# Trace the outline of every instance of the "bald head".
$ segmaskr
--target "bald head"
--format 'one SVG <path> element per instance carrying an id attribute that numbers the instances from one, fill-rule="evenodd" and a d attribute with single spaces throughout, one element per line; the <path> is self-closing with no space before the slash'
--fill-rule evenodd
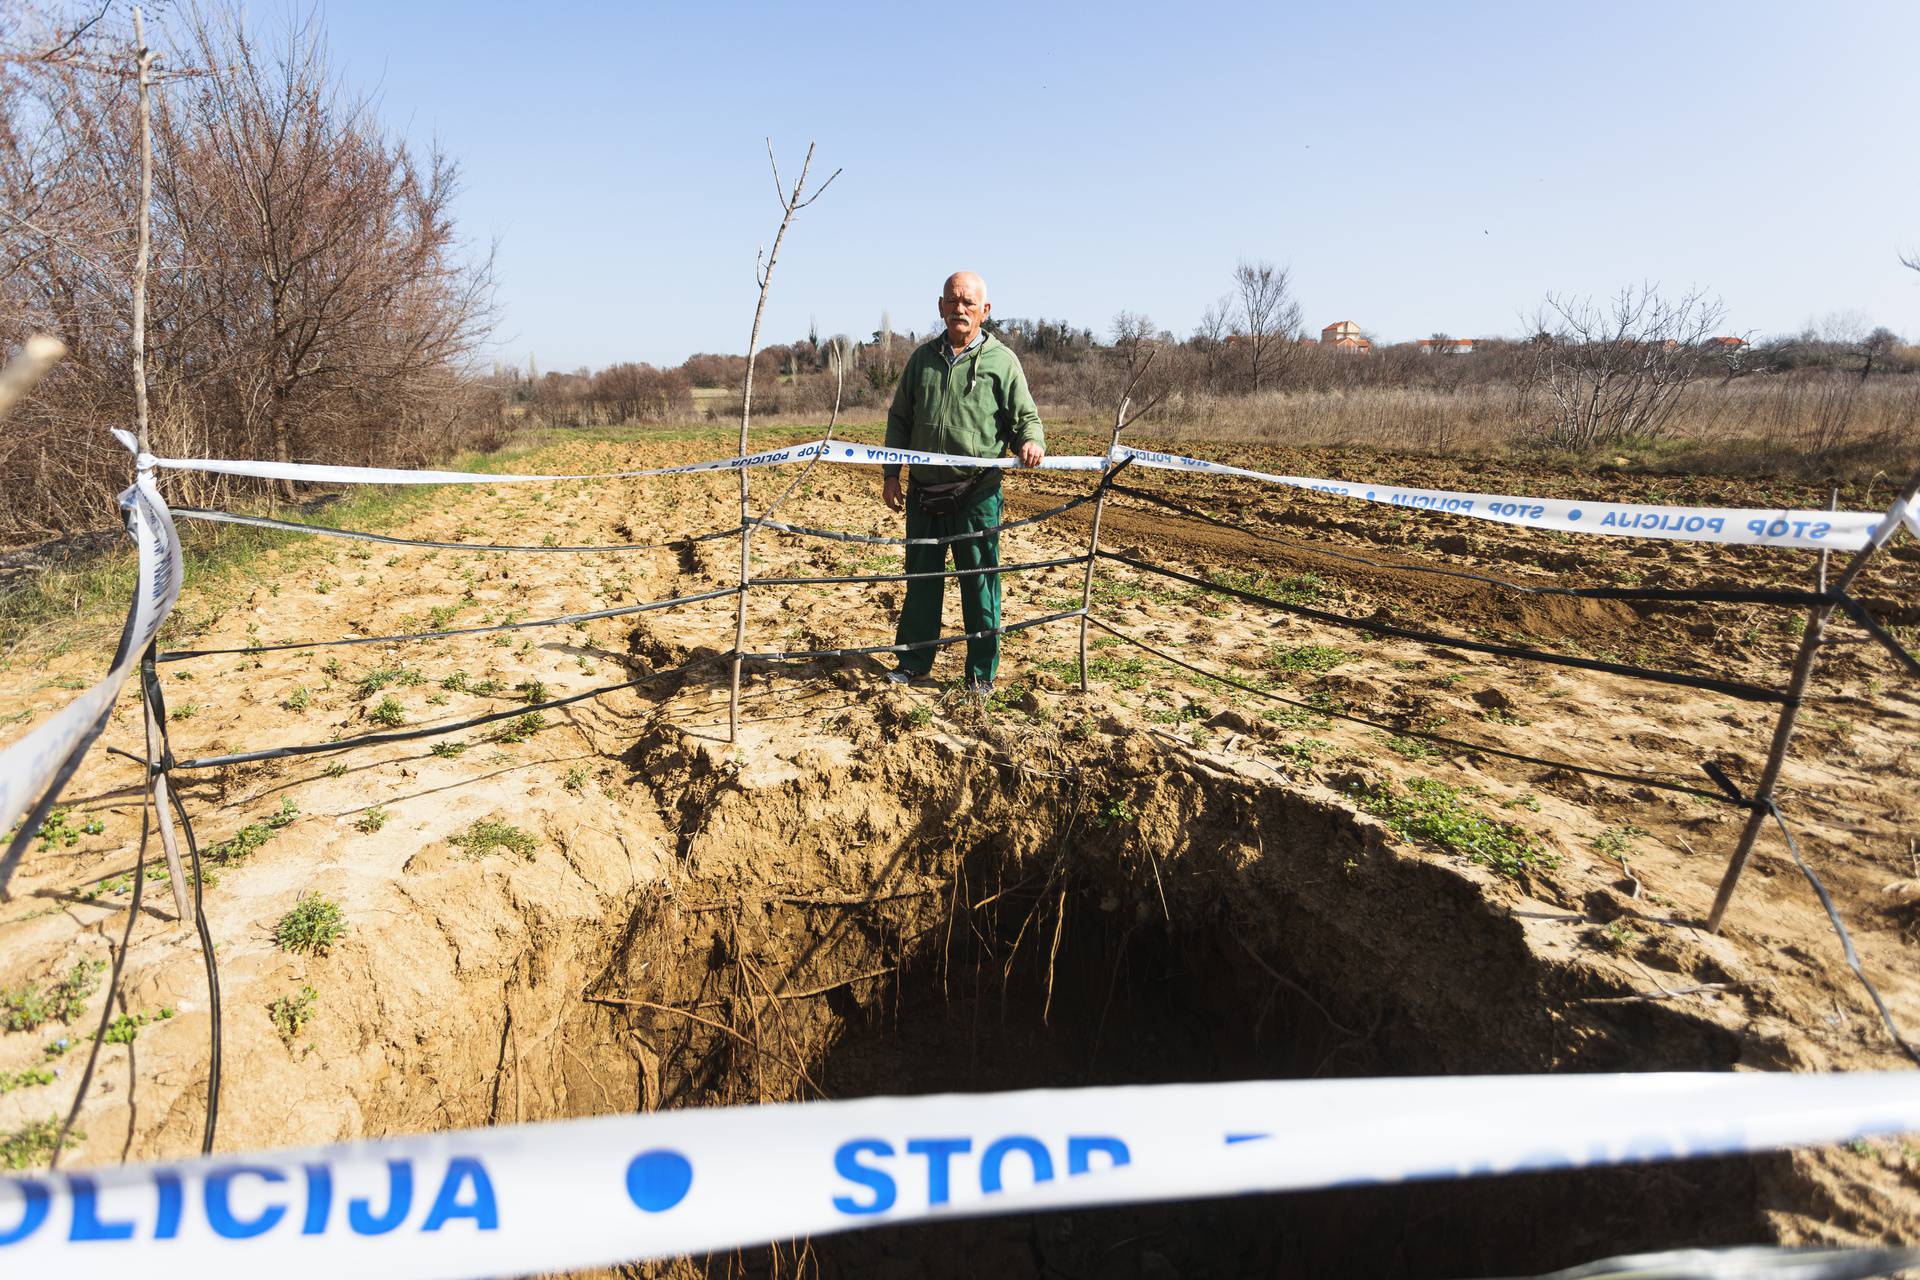
<path id="1" fill-rule="evenodd" d="M 949 343 L 955 351 L 962 350 L 978 336 L 991 311 L 985 283 L 977 273 L 962 271 L 950 275 L 945 282 L 939 302 L 939 311 L 945 325 Z"/>

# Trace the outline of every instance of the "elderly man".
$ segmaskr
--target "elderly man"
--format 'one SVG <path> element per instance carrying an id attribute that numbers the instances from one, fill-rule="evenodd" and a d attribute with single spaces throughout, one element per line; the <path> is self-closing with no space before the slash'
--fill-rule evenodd
<path id="1" fill-rule="evenodd" d="M 1038 466 L 1044 457 L 1044 428 L 1015 353 L 984 330 L 991 308 L 983 280 L 972 272 L 957 272 L 946 280 L 938 305 L 946 332 L 912 352 L 903 370 L 889 412 L 885 443 L 889 447 L 992 459 L 1012 450 L 1024 467 Z M 883 499 L 895 511 L 905 510 L 908 539 L 953 539 L 906 546 L 906 573 L 943 573 L 949 548 L 956 570 L 991 569 L 999 564 L 998 527 L 1001 522 L 1000 469 L 914 466 L 903 495 L 900 466 L 885 467 Z M 1000 575 L 989 572 L 956 577 L 967 641 L 967 684 L 978 695 L 991 694 L 999 656 Z M 945 578 L 910 578 L 896 633 L 896 645 L 933 641 L 940 634 Z M 902 684 L 928 674 L 936 649 L 905 649 L 889 679 Z"/>

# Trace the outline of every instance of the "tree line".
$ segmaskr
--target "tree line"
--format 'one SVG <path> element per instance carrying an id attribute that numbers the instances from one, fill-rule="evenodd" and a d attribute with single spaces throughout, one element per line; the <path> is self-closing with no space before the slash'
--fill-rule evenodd
<path id="1" fill-rule="evenodd" d="M 411 466 L 499 439 L 506 422 L 495 388 L 470 374 L 470 360 L 494 323 L 491 254 L 462 244 L 451 217 L 459 167 L 442 151 L 414 147 L 379 123 L 370 99 L 349 89 L 329 65 L 318 25 L 296 18 L 264 49 L 244 24 L 237 2 L 168 11 L 152 96 L 152 265 L 148 285 L 147 362 L 155 452 Z M 132 421 L 130 300 L 140 158 L 130 40 L 106 18 L 69 32 L 29 7 L 12 6 L 0 18 L 0 274 L 0 346 L 12 348 L 34 331 L 58 336 L 70 355 L 10 420 L 0 447 L 0 537 L 42 536 L 98 526 L 127 475 L 127 459 L 104 440 L 103 427 Z M 189 500 L 214 497 L 231 483 L 183 477 Z"/>

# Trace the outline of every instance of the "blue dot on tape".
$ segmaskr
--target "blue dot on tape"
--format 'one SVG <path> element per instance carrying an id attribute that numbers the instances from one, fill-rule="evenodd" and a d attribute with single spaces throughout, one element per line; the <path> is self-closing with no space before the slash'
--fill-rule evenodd
<path id="1" fill-rule="evenodd" d="M 629 1197 L 638 1208 L 649 1213 L 659 1213 L 671 1209 L 683 1200 L 689 1191 L 693 1177 L 693 1169 L 689 1160 L 678 1152 L 666 1149 L 657 1149 L 639 1154 L 630 1161 L 626 1173 L 626 1186 Z"/>
<path id="2" fill-rule="evenodd" d="M 1568 514 L 1568 519 L 1576 521 L 1580 519 L 1582 514 L 1579 509 L 1571 509 Z"/>
<path id="3" fill-rule="evenodd" d="M 854 450 L 848 447 L 845 451 L 845 456 L 849 457 L 849 458 L 854 456 Z"/>
<path id="4" fill-rule="evenodd" d="M 1376 494 L 1372 491 L 1369 491 L 1366 496 L 1369 501 L 1375 499 Z"/>

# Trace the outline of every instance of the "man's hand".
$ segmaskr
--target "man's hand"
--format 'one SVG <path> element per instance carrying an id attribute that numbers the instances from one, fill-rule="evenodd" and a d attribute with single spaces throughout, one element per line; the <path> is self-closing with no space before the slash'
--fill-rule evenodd
<path id="1" fill-rule="evenodd" d="M 1044 450 L 1040 444 L 1031 441 L 1022 445 L 1017 456 L 1022 466 L 1030 468 L 1039 466 L 1045 457 Z"/>
<path id="2" fill-rule="evenodd" d="M 904 495 L 900 476 L 896 473 L 886 475 L 883 482 L 883 499 L 887 506 L 896 512 L 904 511 Z"/>

